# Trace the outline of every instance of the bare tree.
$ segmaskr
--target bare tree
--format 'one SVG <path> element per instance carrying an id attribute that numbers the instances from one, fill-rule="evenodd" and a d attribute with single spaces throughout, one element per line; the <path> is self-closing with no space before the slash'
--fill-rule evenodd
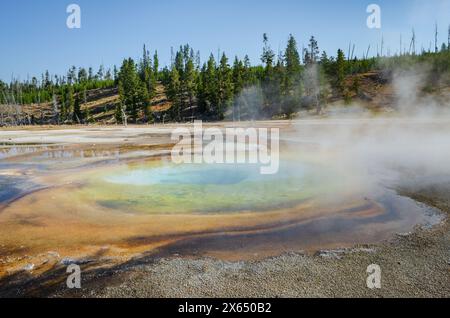
<path id="1" fill-rule="evenodd" d="M 15 126 L 20 124 L 25 123 L 24 117 L 25 118 L 23 110 L 23 106 L 18 103 L 16 103 L 15 99 L 14 94 L 10 93 L 11 94 L 5 94 L 5 92 L 2 92 L 3 98 L 3 104 L 0 105 L 0 115 L 1 125 L 10 125 Z"/>
<path id="2" fill-rule="evenodd" d="M 448 37 L 447 50 L 449 50 L 450 52 L 450 26 L 449 24 L 448 31 Z"/>
<path id="3" fill-rule="evenodd" d="M 416 51 L 416 45 L 415 47 L 416 42 L 416 38 L 415 31 L 416 30 L 412 29 L 412 35 L 409 51 L 409 53 L 415 55 Z"/>
<path id="4" fill-rule="evenodd" d="M 53 94 L 52 105 L 53 103 L 53 119 L 54 123 L 59 124 L 59 109 L 57 99 L 55 94 Z"/>
<path id="5" fill-rule="evenodd" d="M 121 107 L 121 109 L 123 120 L 124 126 L 127 127 L 127 115 L 123 107 Z"/>
<path id="6" fill-rule="evenodd" d="M 436 21 L 435 26 L 435 53 L 438 53 L 438 49 L 439 51 L 438 46 L 438 25 Z"/>

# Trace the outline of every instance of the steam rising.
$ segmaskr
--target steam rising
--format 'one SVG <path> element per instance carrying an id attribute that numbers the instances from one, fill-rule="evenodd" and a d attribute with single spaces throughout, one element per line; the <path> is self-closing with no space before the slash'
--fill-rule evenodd
<path id="1" fill-rule="evenodd" d="M 432 180 L 436 182 L 449 182 L 450 170 L 450 96 L 448 88 L 438 93 L 427 94 L 423 92 L 423 84 L 428 73 L 428 68 L 418 68 L 405 71 L 394 71 L 392 78 L 393 112 L 380 115 L 373 115 L 357 102 L 347 106 L 342 105 L 333 109 L 333 112 L 328 111 L 325 119 L 302 119 L 294 123 L 296 140 L 319 145 L 320 157 L 332 153 L 329 163 L 345 170 L 349 177 L 357 177 L 366 184 L 376 185 L 381 183 L 385 185 L 399 187 L 423 180 Z M 352 110 L 353 117 L 348 117 L 348 109 Z"/>

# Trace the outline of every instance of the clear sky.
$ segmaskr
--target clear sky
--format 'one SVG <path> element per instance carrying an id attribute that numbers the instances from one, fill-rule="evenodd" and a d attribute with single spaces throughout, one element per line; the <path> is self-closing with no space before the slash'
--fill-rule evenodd
<path id="1" fill-rule="evenodd" d="M 158 49 L 162 66 L 170 63 L 170 48 L 186 43 L 199 50 L 203 60 L 212 52 L 216 55 L 219 48 L 231 57 L 248 53 L 253 64 L 258 64 L 262 48 L 262 33 L 268 33 L 272 48 L 276 51 L 285 47 L 288 35 L 292 33 L 299 42 L 299 50 L 312 34 L 316 36 L 320 48 L 333 56 L 338 48 L 342 48 L 347 54 L 349 42 L 355 43 L 357 55 L 361 57 L 371 43 L 371 55 L 376 54 L 376 48 L 383 34 L 386 48 L 390 47 L 392 54 L 399 50 L 401 33 L 405 45 L 410 39 L 412 27 L 416 29 L 418 50 L 423 45 L 427 50 L 434 37 L 434 23 L 439 23 L 439 42 L 447 42 L 447 30 L 450 23 L 450 0 L 224 0 L 63 0 L 1 0 L 0 8 L 0 80 L 9 81 L 13 75 L 23 80 L 30 76 L 39 76 L 47 69 L 53 74 L 64 74 L 71 65 L 96 68 L 103 63 L 107 68 L 119 63 L 126 57 L 139 58 L 144 42 L 151 50 Z M 74 2 L 81 7 L 81 29 L 68 29 L 66 25 L 66 7 Z M 382 29 L 368 29 L 366 22 L 368 14 L 365 9 L 373 2 L 381 7 Z"/>

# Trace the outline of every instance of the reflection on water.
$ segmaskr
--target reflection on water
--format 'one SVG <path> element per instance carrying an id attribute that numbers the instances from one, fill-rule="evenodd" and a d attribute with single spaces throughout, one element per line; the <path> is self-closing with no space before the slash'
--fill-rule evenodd
<path id="1" fill-rule="evenodd" d="M 106 150 L 91 148 L 93 149 L 74 149 L 68 146 L 60 145 L 61 146 L 53 145 L 48 146 L 45 145 L 41 146 L 13 146 L 0 148 L 0 159 L 12 158 L 13 157 L 27 157 L 26 154 L 31 160 L 54 159 L 75 159 L 106 157 L 116 157 L 122 153 L 119 149 Z"/>
<path id="2" fill-rule="evenodd" d="M 12 145 L 0 147 L 0 169 L 8 169 L 12 167 L 18 169 L 27 170 L 32 169 L 37 170 L 41 170 L 45 172 L 69 169 L 84 168 L 89 166 L 111 164 L 138 158 L 146 158 L 167 153 L 168 151 L 158 146 L 106 145 L 86 145 L 82 146 L 66 145 Z"/>
<path id="3" fill-rule="evenodd" d="M 51 148 L 52 147 L 43 145 L 41 146 L 19 146 L 17 145 L 7 146 L 3 145 L 5 146 L 0 147 L 0 160 L 2 159 L 29 154 L 35 154 L 41 151 L 47 151 L 51 149 Z"/>

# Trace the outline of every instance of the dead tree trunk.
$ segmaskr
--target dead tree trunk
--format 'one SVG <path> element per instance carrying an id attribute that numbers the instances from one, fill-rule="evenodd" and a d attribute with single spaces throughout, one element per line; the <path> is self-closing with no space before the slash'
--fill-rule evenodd
<path id="1" fill-rule="evenodd" d="M 125 111 L 123 107 L 121 107 L 122 115 L 123 119 L 123 123 L 126 128 L 127 126 L 127 116 Z"/>

